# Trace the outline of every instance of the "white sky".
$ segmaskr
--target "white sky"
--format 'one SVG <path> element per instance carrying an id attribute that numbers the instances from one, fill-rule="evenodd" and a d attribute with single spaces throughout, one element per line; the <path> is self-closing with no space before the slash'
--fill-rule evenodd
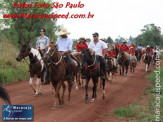
<path id="1" fill-rule="evenodd" d="M 70 9 L 63 7 L 60 11 L 59 13 L 63 13 L 65 14 L 68 12 L 75 14 L 87 14 L 90 12 L 95 15 L 93 19 L 58 19 L 58 20 L 57 24 L 64 25 L 71 34 L 68 36 L 74 39 L 75 38 L 79 38 L 80 36 L 84 36 L 87 38 L 91 38 L 92 40 L 92 33 L 97 32 L 99 33 L 101 39 L 102 38 L 106 38 L 110 36 L 114 39 L 120 36 L 127 38 L 131 35 L 131 36 L 135 37 L 142 32 L 139 31 L 143 28 L 144 25 L 153 23 L 157 26 L 159 26 L 163 29 L 163 0 L 81 0 L 81 2 L 86 6 L 83 8 L 76 8 Z M 79 0 L 58 0 L 59 3 L 64 3 L 64 7 L 65 6 L 67 2 L 72 2 L 70 3 L 78 4 Z"/>

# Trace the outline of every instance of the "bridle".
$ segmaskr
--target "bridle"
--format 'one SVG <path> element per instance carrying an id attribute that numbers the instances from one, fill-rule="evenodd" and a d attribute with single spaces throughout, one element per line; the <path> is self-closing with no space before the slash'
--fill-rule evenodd
<path id="1" fill-rule="evenodd" d="M 57 66 L 61 61 L 62 59 L 62 55 L 60 58 L 58 62 L 56 62 L 56 63 L 51 60 L 51 59 L 55 53 L 57 49 L 55 47 L 55 51 L 54 49 L 50 56 L 50 63 L 47 64 L 49 65 L 53 64 Z"/>

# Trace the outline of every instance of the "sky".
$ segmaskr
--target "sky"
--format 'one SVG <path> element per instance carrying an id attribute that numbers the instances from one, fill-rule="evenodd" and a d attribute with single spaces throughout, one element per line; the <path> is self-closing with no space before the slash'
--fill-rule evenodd
<path id="1" fill-rule="evenodd" d="M 88 14 L 90 11 L 93 15 L 94 13 L 94 18 L 90 19 L 58 19 L 57 24 L 58 25 L 63 25 L 71 34 L 68 36 L 73 39 L 77 39 L 82 36 L 86 38 L 91 38 L 92 40 L 92 33 L 97 32 L 99 33 L 100 38 L 106 38 L 110 36 L 113 40 L 119 36 L 126 38 L 129 38 L 129 36 L 135 37 L 141 33 L 141 29 L 145 26 L 144 25 L 153 23 L 157 26 L 161 27 L 162 33 L 163 31 L 163 0 L 63 0 L 58 0 L 59 3 L 63 3 L 65 7 L 67 2 L 69 2 L 73 4 L 77 4 L 81 1 L 81 3 L 85 5 L 84 6 L 83 8 L 74 8 L 72 9 L 63 7 L 63 8 L 59 10 L 59 14 L 65 14 L 68 12 L 75 14 Z"/>

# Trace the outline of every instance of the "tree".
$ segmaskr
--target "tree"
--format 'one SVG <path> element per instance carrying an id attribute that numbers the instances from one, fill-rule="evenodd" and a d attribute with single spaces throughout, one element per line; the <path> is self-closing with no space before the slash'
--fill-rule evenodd
<path id="1" fill-rule="evenodd" d="M 106 39 L 106 43 L 113 44 L 113 40 L 110 36 Z"/>
<path id="2" fill-rule="evenodd" d="M 35 19 L 31 18 L 30 19 L 24 18 L 13 18 L 11 19 L 1 19 L 0 22 L 1 24 L 9 26 L 9 28 L 3 32 L 6 37 L 11 39 L 13 43 L 17 43 L 20 45 L 26 42 L 31 43 L 35 43 L 38 36 L 40 36 L 40 30 L 41 28 L 45 28 L 46 32 L 46 34 L 50 39 L 54 40 L 57 38 L 54 33 L 61 28 L 59 27 L 61 26 L 56 26 L 56 21 L 58 20 L 53 21 L 52 19 L 45 19 L 45 20 L 38 18 Z M 29 8 L 22 8 L 13 7 L 14 2 L 22 3 L 24 1 L 20 0 L 4 0 L 4 2 L 2 3 L 0 3 L 0 6 L 3 10 L 2 14 L 18 14 L 19 16 L 23 13 L 34 14 L 49 14 L 52 10 L 52 8 L 51 7 L 45 8 L 42 7 L 42 8 L 33 7 Z M 36 1 L 31 0 L 27 0 L 24 2 L 29 4 L 29 3 L 33 5 Z M 49 0 L 47 0 L 46 3 L 52 5 L 52 2 Z M 37 2 L 41 3 L 45 2 L 44 0 L 37 0 Z"/>
<path id="3" fill-rule="evenodd" d="M 145 25 L 143 29 L 141 30 L 141 34 L 136 37 L 136 44 L 139 44 L 137 45 L 142 44 L 144 46 L 148 45 L 152 46 L 159 45 L 163 44 L 163 38 L 161 36 L 161 28 L 157 26 L 156 26 L 153 24 L 147 24 L 149 25 Z"/>

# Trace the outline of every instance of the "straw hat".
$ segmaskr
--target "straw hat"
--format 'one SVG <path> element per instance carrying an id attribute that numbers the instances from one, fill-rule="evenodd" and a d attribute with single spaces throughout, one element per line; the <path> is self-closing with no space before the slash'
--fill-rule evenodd
<path id="1" fill-rule="evenodd" d="M 125 40 L 123 40 L 122 43 L 127 43 L 127 41 Z"/>
<path id="2" fill-rule="evenodd" d="M 82 36 L 78 39 L 82 39 L 85 40 L 85 38 L 86 37 Z"/>
<path id="3" fill-rule="evenodd" d="M 129 49 L 133 49 L 132 45 Z"/>
<path id="4" fill-rule="evenodd" d="M 102 38 L 99 40 L 106 41 L 104 40 L 106 39 Z"/>
<path id="5" fill-rule="evenodd" d="M 150 47 L 150 45 L 147 45 L 147 47 Z"/>
<path id="6" fill-rule="evenodd" d="M 115 49 L 115 47 L 112 43 L 111 47 L 114 49 Z"/>
<path id="7" fill-rule="evenodd" d="M 68 30 L 66 28 L 62 28 L 61 31 L 57 32 L 56 35 L 58 36 L 70 34 L 71 33 L 66 31 Z"/>

